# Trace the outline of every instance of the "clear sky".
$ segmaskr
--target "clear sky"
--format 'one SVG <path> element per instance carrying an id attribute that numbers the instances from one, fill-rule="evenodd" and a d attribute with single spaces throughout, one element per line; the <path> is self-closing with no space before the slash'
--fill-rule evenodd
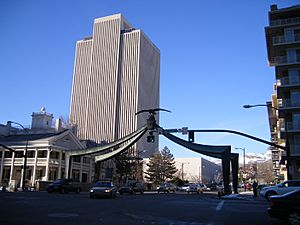
<path id="1" fill-rule="evenodd" d="M 277 4 L 279 8 L 300 4 L 298 0 L 280 0 L 276 1 L 262 0 L 241 1 L 233 0 L 190 0 L 186 1 L 156 0 L 147 1 L 139 0 L 86 0 L 82 1 L 66 0 L 38 0 L 34 1 L 0 0 L 0 7 L 0 123 L 5 124 L 9 119 L 30 126 L 32 112 L 38 112 L 43 105 L 54 117 L 68 116 L 69 111 L 76 41 L 92 35 L 93 19 L 120 12 L 136 28 L 140 28 L 161 51 L 160 108 L 171 109 L 172 113 L 161 113 L 160 125 L 165 128 L 174 128 L 189 127 L 189 129 L 231 129 L 243 132 L 268 140 L 270 139 L 267 111 L 265 107 L 249 109 L 241 108 L 245 104 L 262 104 L 269 100 L 273 91 L 273 83 L 275 82 L 274 69 L 268 66 L 264 27 L 268 25 L 268 13 L 271 4 Z M 237 147 L 245 147 L 247 152 L 260 153 L 265 152 L 268 146 L 242 137 L 226 134 L 202 134 L 196 134 L 196 142 L 214 145 L 231 145 L 233 149 Z M 167 145 L 176 157 L 193 157 L 197 155 L 160 137 L 160 149 Z"/>

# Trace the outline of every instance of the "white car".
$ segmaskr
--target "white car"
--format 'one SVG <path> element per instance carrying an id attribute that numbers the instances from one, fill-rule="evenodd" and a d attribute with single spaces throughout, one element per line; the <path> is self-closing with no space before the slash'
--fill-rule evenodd
<path id="1" fill-rule="evenodd" d="M 260 194 L 260 196 L 265 197 L 268 201 L 272 195 L 280 195 L 296 190 L 300 190 L 300 180 L 288 180 L 274 186 L 265 187 L 261 189 Z"/>

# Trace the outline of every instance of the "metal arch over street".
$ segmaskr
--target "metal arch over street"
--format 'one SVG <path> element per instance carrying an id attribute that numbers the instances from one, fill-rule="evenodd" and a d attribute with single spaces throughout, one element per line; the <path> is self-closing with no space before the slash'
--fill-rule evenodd
<path id="1" fill-rule="evenodd" d="M 161 127 L 160 133 L 170 140 L 182 146 L 198 153 L 217 158 L 222 159 L 223 182 L 224 186 L 224 190 L 225 194 L 227 194 L 231 193 L 229 185 L 230 166 L 230 162 L 231 160 L 232 170 L 232 174 L 233 188 L 235 193 L 237 193 L 238 175 L 238 156 L 240 156 L 236 153 L 231 153 L 231 146 L 225 145 L 227 146 L 217 146 L 197 144 L 192 142 L 186 141 L 171 134 L 166 130 L 163 130 Z"/>

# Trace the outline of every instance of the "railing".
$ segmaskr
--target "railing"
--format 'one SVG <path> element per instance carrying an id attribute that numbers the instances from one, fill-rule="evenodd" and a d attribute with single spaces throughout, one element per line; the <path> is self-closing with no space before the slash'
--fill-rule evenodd
<path id="1" fill-rule="evenodd" d="M 298 54 L 297 57 L 293 59 L 294 58 L 289 58 L 286 56 L 278 56 L 273 58 L 272 65 L 278 65 L 291 64 L 295 64 L 300 63 L 300 57 Z"/>
<path id="2" fill-rule="evenodd" d="M 300 131 L 300 121 L 296 121 L 298 122 L 287 122 L 287 125 L 288 131 Z"/>
<path id="3" fill-rule="evenodd" d="M 300 107 L 300 101 L 291 101 L 291 99 L 278 99 L 278 107 L 281 108 L 296 108 Z"/>
<path id="4" fill-rule="evenodd" d="M 273 40 L 273 45 L 283 44 L 287 44 L 296 42 L 300 42 L 300 34 L 294 34 L 294 35 L 289 37 L 283 36 L 276 36 L 272 38 Z"/>
<path id="5" fill-rule="evenodd" d="M 294 145 L 294 154 L 300 155 L 300 145 Z"/>
<path id="6" fill-rule="evenodd" d="M 47 163 L 47 158 L 37 158 L 37 163 Z"/>
<path id="7" fill-rule="evenodd" d="M 277 80 L 277 86 L 285 86 L 296 85 L 300 85 L 300 77 L 299 75 L 296 79 L 291 81 L 289 78 L 289 77 L 282 78 Z"/>
<path id="8" fill-rule="evenodd" d="M 296 23 L 300 23 L 300 17 L 296 17 L 292 18 L 282 19 L 274 20 L 270 21 L 270 26 L 278 26 L 283 25 Z"/>

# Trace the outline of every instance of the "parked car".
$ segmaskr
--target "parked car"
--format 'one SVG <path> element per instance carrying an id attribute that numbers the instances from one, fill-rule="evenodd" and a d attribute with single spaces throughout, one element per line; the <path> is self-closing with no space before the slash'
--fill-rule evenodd
<path id="1" fill-rule="evenodd" d="M 296 190 L 285 194 L 283 195 L 274 196 L 270 197 L 270 206 L 268 209 L 268 214 L 272 217 L 284 220 L 287 220 L 291 225 L 300 224 L 300 190 Z"/>
<path id="2" fill-rule="evenodd" d="M 125 193 L 128 193 L 132 195 L 132 194 L 137 193 L 143 194 L 145 190 L 144 184 L 137 182 L 138 183 L 126 184 L 120 187 L 118 191 L 121 195 Z"/>
<path id="3" fill-rule="evenodd" d="M 108 181 L 98 181 L 90 190 L 90 198 L 101 197 L 107 197 L 112 198 L 116 197 L 117 188 L 114 186 L 112 182 Z"/>
<path id="4" fill-rule="evenodd" d="M 48 193 L 57 192 L 64 194 L 65 193 L 72 192 L 79 193 L 81 192 L 81 188 L 79 183 L 74 181 L 70 179 L 60 179 L 56 180 L 52 183 L 48 185 L 47 190 Z"/>
<path id="5" fill-rule="evenodd" d="M 157 188 L 158 193 L 162 192 L 166 192 L 170 193 L 171 192 L 175 192 L 177 188 L 176 187 L 174 184 L 170 183 L 162 183 L 164 184 L 160 184 Z"/>
<path id="6" fill-rule="evenodd" d="M 280 195 L 296 190 L 300 190 L 300 180 L 288 180 L 274 186 L 265 187 L 261 189 L 260 194 L 260 196 L 265 197 L 268 201 L 272 195 Z"/>
<path id="7" fill-rule="evenodd" d="M 207 188 L 205 184 L 198 184 L 197 188 L 197 192 L 202 194 L 204 191 L 207 191 Z"/>
<path id="8" fill-rule="evenodd" d="M 199 195 L 198 189 L 198 185 L 193 183 L 190 183 L 185 189 L 186 192 L 189 193 L 198 193 Z"/>

